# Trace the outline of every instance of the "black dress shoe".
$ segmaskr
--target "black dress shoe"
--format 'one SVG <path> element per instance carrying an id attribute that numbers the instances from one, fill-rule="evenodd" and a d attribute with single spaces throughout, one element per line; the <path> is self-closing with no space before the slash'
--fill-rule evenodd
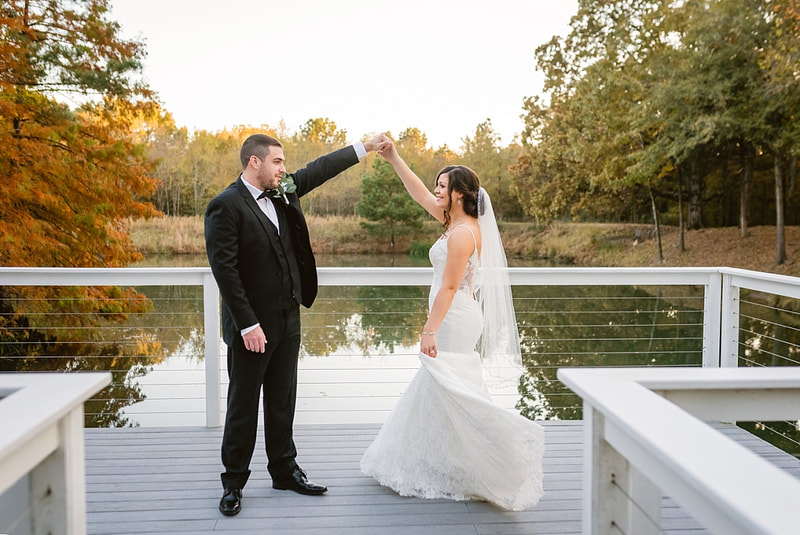
<path id="1" fill-rule="evenodd" d="M 233 516 L 237 514 L 241 511 L 241 499 L 242 493 L 241 489 L 225 489 L 219 505 L 219 509 L 222 514 L 228 516 Z"/>
<path id="2" fill-rule="evenodd" d="M 327 487 L 312 482 L 308 480 L 304 471 L 298 467 L 287 477 L 273 480 L 273 488 L 281 490 L 291 490 L 304 495 L 321 495 L 327 491 Z"/>

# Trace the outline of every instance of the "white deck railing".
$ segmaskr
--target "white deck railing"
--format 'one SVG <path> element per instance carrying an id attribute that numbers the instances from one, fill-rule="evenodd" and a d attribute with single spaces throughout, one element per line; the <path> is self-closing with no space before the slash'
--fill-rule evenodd
<path id="1" fill-rule="evenodd" d="M 588 535 L 622 533 L 645 535 L 662 533 L 660 516 L 662 492 L 672 498 L 712 533 L 724 535 L 796 534 L 800 525 L 800 481 L 707 425 L 702 420 L 800 419 L 800 367 L 769 368 L 705 369 L 697 368 L 669 369 L 560 369 L 557 376 L 584 399 L 584 467 L 583 534 Z"/>
<path id="2" fill-rule="evenodd" d="M 700 362 L 703 367 L 736 367 L 739 348 L 739 298 L 741 290 L 748 289 L 800 299 L 800 279 L 764 273 L 724 268 L 509 268 L 513 286 L 646 286 L 650 287 L 689 286 L 701 287 L 703 294 L 702 327 L 702 354 Z M 221 373 L 220 346 L 219 293 L 209 268 L 0 268 L 0 286 L 93 286 L 106 285 L 131 286 L 201 286 L 203 291 L 204 357 L 205 420 L 208 427 L 221 426 L 223 411 L 224 378 Z M 432 276 L 431 268 L 319 268 L 321 286 L 428 286 Z"/>
<path id="3" fill-rule="evenodd" d="M 722 271 L 721 327 L 720 367 L 737 367 L 740 340 L 739 315 L 741 290 L 752 290 L 778 296 L 800 299 L 800 278 L 729 268 Z"/>
<path id="4" fill-rule="evenodd" d="M 84 535 L 86 530 L 85 476 L 84 457 L 84 420 L 83 403 L 112 381 L 110 373 L 51 374 L 0 374 L 0 491 L 0 516 L 4 521 L 0 529 L 12 533 L 63 533 L 69 535 Z"/>

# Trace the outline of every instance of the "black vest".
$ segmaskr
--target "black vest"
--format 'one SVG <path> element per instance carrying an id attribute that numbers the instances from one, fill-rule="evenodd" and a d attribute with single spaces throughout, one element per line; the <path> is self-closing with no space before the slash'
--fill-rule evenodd
<path id="1" fill-rule="evenodd" d="M 296 256 L 293 234 L 287 219 L 282 199 L 276 199 L 271 201 L 275 207 L 277 212 L 280 229 L 279 239 L 280 247 L 278 251 L 278 255 L 281 267 L 281 286 L 283 289 L 279 304 L 280 308 L 288 308 L 302 302 L 302 288 L 299 268 Z"/>

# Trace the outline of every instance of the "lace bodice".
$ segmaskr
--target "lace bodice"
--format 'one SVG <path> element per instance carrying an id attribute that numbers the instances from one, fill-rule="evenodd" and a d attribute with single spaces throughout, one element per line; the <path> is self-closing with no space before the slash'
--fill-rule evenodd
<path id="1" fill-rule="evenodd" d="M 465 272 L 459 285 L 458 290 L 466 293 L 471 296 L 474 296 L 478 288 L 479 259 L 476 240 L 471 228 L 465 225 L 459 225 L 450 229 L 437 240 L 429 251 L 429 258 L 434 270 L 434 277 L 431 289 L 431 297 L 435 296 L 441 286 L 447 258 L 447 241 L 448 233 L 460 226 L 466 227 L 473 235 L 473 239 L 475 246 L 472 254 L 469 258 L 466 267 Z"/>

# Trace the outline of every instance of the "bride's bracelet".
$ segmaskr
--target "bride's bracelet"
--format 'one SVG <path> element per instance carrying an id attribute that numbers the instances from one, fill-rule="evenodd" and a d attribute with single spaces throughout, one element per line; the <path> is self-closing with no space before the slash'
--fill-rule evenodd
<path id="1" fill-rule="evenodd" d="M 422 335 L 435 335 L 435 331 L 432 331 L 428 332 L 424 331 L 423 330 Z"/>

